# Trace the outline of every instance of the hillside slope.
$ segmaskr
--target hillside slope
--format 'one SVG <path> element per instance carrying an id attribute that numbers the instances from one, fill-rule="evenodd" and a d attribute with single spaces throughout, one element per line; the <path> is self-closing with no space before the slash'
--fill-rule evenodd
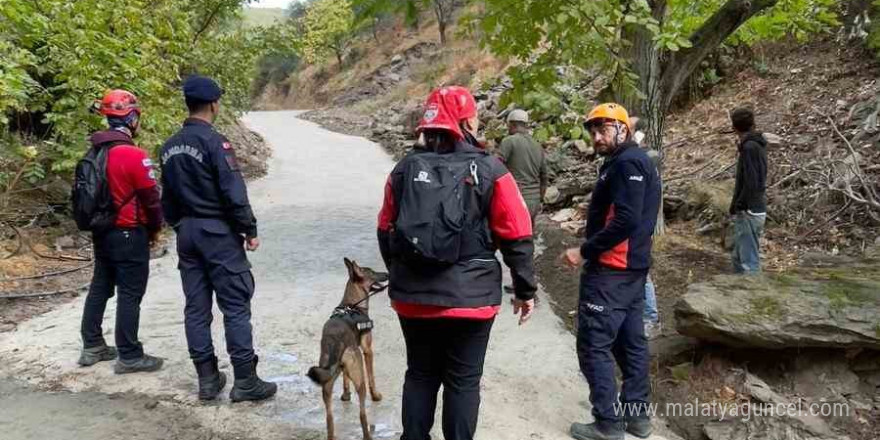
<path id="1" fill-rule="evenodd" d="M 695 222 L 695 229 L 724 245 L 725 210 L 732 187 L 735 140 L 729 129 L 728 112 L 739 105 L 755 107 L 759 129 L 771 135 L 769 189 L 771 219 L 768 225 L 768 252 L 781 269 L 808 251 L 861 253 L 872 246 L 880 231 L 880 224 L 865 214 L 865 209 L 830 188 L 846 176 L 847 146 L 835 127 L 849 140 L 856 141 L 855 150 L 866 176 L 877 181 L 880 163 L 876 123 L 880 68 L 873 54 L 848 42 L 844 43 L 828 38 L 805 44 L 786 42 L 755 49 L 756 55 L 735 60 L 737 65 L 699 101 L 668 116 L 664 169 L 667 192 L 666 212 L 672 221 Z M 409 32 L 401 23 L 380 35 L 379 44 L 366 38 L 357 44 L 344 65 L 308 66 L 280 86 L 270 87 L 261 99 L 261 108 L 323 108 L 308 116 L 335 129 L 370 136 L 399 156 L 413 141 L 413 129 L 419 118 L 421 101 L 434 86 L 461 83 L 478 92 L 484 125 L 491 128 L 490 140 L 504 132 L 496 115 L 505 115 L 497 102 L 506 85 L 499 78 L 507 64 L 478 48 L 471 39 L 456 38 L 445 48 L 436 43 L 436 25 L 427 22 L 418 32 Z M 583 154 L 561 139 L 551 139 L 544 145 L 553 163 L 553 175 L 564 196 L 550 205 L 558 208 L 587 193 L 596 158 Z M 833 167 L 835 173 L 822 172 Z"/>

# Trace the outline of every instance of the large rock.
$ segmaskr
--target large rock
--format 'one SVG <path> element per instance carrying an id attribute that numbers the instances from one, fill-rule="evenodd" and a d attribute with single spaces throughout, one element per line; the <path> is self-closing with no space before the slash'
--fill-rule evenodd
<path id="1" fill-rule="evenodd" d="M 799 395 L 822 399 L 828 399 L 853 395 L 859 391 L 860 378 L 851 370 L 848 360 L 841 356 L 828 356 L 824 354 L 811 354 L 799 356 L 795 362 L 795 372 L 793 376 L 794 390 Z"/>
<path id="2" fill-rule="evenodd" d="M 735 276 L 718 276 L 710 282 L 692 285 L 676 306 L 676 325 L 680 333 L 700 339 L 740 347 L 781 348 L 796 347 L 867 348 L 880 351 L 880 266 L 874 265 L 857 265 L 844 269 L 827 268 L 803 270 L 799 273 L 793 273 L 755 277 Z"/>
<path id="3" fill-rule="evenodd" d="M 566 208 L 559 211 L 551 216 L 551 220 L 560 223 L 570 221 L 577 214 L 577 210 L 572 208 Z"/>
<path id="4" fill-rule="evenodd" d="M 704 427 L 704 434 L 711 440 L 741 440 L 745 439 L 756 440 L 842 440 L 849 437 L 836 435 L 826 427 L 817 429 L 807 425 L 795 418 L 781 417 L 753 417 L 748 419 L 707 423 Z"/>

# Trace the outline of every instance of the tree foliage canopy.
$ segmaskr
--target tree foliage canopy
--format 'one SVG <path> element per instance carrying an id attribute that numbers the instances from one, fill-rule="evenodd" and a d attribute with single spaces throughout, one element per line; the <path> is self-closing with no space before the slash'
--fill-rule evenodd
<path id="1" fill-rule="evenodd" d="M 350 0 L 317 0 L 309 4 L 304 17 L 304 32 L 302 44 L 304 57 L 310 62 L 314 63 L 322 60 L 332 54 L 336 55 L 338 61 L 341 65 L 344 52 L 355 33 L 355 17 Z"/>
<path id="2" fill-rule="evenodd" d="M 138 95 L 143 111 L 140 144 L 154 148 L 177 128 L 185 112 L 180 91 L 180 83 L 188 74 L 199 73 L 217 78 L 227 92 L 224 98 L 225 107 L 239 113 L 248 107 L 250 83 L 254 72 L 255 59 L 264 47 L 260 29 L 246 29 L 238 24 L 242 5 L 249 2 L 238 0 L 42 0 L 38 1 L 8 0 L 0 3 L 0 110 L 0 141 L 7 156 L 16 138 L 24 137 L 26 142 L 39 147 L 40 160 L 58 171 L 70 170 L 82 153 L 88 133 L 103 126 L 102 118 L 89 112 L 90 104 L 108 89 L 124 88 Z"/>
<path id="3" fill-rule="evenodd" d="M 637 28 L 649 32 L 660 58 L 668 60 L 668 54 L 693 47 L 696 34 L 723 6 L 740 0 L 612 0 L 597 2 L 572 2 L 564 0 L 485 0 L 485 7 L 481 13 L 468 17 L 467 22 L 471 30 L 481 30 L 484 44 L 497 54 L 522 61 L 512 71 L 518 93 L 523 95 L 536 88 L 547 88 L 557 81 L 556 66 L 575 66 L 588 70 L 599 70 L 618 82 L 618 88 L 630 88 L 639 93 L 638 73 L 630 68 L 633 61 L 628 50 L 633 46 L 628 29 Z M 777 39 L 790 35 L 801 37 L 826 28 L 835 23 L 835 0 L 754 0 L 755 5 L 766 7 L 756 17 L 746 16 L 746 21 L 725 39 L 730 44 L 752 44 L 758 41 Z"/>

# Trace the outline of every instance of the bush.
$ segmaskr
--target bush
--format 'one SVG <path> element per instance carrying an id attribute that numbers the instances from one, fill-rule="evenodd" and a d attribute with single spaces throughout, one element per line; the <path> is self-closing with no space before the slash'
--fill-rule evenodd
<path id="1" fill-rule="evenodd" d="M 179 87 L 186 75 L 198 73 L 214 77 L 225 88 L 224 108 L 235 115 L 248 108 L 256 58 L 262 48 L 259 30 L 227 25 L 237 19 L 243 2 L 226 0 L 170 1 L 132 0 L 45 0 L 30 2 L 14 0 L 0 3 L 0 22 L 4 23 L 0 36 L 0 130 L 4 154 L 8 156 L 16 147 L 10 143 L 9 133 L 24 138 L 37 135 L 41 140 L 34 143 L 45 166 L 56 172 L 67 173 L 73 168 L 87 146 L 85 139 L 88 133 L 104 126 L 102 118 L 89 112 L 92 102 L 109 89 L 124 88 L 138 95 L 143 109 L 140 144 L 154 149 L 178 127 L 185 111 Z"/>

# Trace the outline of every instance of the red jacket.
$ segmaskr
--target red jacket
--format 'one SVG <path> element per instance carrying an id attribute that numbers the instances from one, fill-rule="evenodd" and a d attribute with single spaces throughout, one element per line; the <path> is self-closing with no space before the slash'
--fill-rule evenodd
<path id="1" fill-rule="evenodd" d="M 106 148 L 110 148 L 107 159 L 107 179 L 117 212 L 116 226 L 120 228 L 133 228 L 144 225 L 151 233 L 161 229 L 162 219 L 161 201 L 154 168 L 150 158 L 144 150 L 136 146 L 130 136 L 121 131 L 109 130 L 94 134 L 91 139 L 93 145 L 102 145 Z"/>
<path id="2" fill-rule="evenodd" d="M 481 230 L 474 230 L 463 236 L 467 242 L 462 244 L 462 257 L 458 263 L 444 269 L 427 269 L 401 259 L 392 253 L 390 241 L 399 210 L 401 188 L 409 183 L 401 176 L 409 157 L 416 154 L 438 154 L 430 152 L 415 152 L 401 160 L 387 180 L 383 205 L 378 218 L 378 233 L 380 249 L 390 273 L 389 293 L 394 308 L 402 316 L 420 318 L 454 318 L 489 319 L 496 315 L 501 302 L 501 267 L 495 257 L 496 250 L 500 247 L 505 262 L 511 269 L 517 298 L 525 300 L 533 298 L 537 287 L 534 275 L 532 229 L 530 215 L 513 177 L 497 158 L 487 155 L 480 160 L 479 175 L 488 212 L 473 214 L 482 217 L 477 223 L 487 225 Z M 461 141 L 455 151 L 480 151 Z"/>

